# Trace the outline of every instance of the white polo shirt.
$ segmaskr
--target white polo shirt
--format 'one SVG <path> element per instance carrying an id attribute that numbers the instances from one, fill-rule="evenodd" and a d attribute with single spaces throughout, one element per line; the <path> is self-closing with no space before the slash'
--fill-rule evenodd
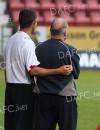
<path id="1" fill-rule="evenodd" d="M 31 84 L 31 82 L 30 77 L 28 72 L 35 66 L 38 66 L 40 63 L 37 59 L 35 52 L 35 45 L 33 41 L 31 39 L 27 33 L 20 31 L 19 31 L 13 35 L 8 41 L 5 49 L 4 59 L 5 63 L 6 67 L 5 65 L 6 75 L 6 82 L 9 83 L 14 83 L 27 84 Z"/>

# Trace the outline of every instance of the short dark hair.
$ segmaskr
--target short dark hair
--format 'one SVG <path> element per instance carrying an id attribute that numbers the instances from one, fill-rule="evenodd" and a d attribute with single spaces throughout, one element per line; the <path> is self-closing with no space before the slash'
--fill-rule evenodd
<path id="1" fill-rule="evenodd" d="M 37 16 L 35 10 L 33 9 L 24 9 L 20 12 L 19 16 L 19 20 L 20 28 L 22 29 L 30 26 L 35 19 L 36 21 Z"/>

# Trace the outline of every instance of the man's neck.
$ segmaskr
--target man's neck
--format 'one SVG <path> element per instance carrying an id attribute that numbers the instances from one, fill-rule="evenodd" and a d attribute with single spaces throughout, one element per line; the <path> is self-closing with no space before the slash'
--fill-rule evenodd
<path id="1" fill-rule="evenodd" d="M 51 38 L 56 39 L 63 41 L 64 41 L 64 38 L 59 36 L 51 36 Z"/>
<path id="2" fill-rule="evenodd" d="M 30 29 L 20 29 L 20 31 L 22 31 L 26 33 L 31 37 L 32 33 L 31 33 Z"/>

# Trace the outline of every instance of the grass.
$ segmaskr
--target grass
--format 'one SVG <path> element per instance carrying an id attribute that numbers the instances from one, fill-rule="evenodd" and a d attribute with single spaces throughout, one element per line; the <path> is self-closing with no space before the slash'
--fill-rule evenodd
<path id="1" fill-rule="evenodd" d="M 4 113 L 3 112 L 4 100 L 5 86 L 4 77 L 4 73 L 1 69 L 0 71 L 0 128 L 2 126 L 3 127 L 4 122 L 3 124 L 4 116 L 3 118 Z"/>
<path id="2" fill-rule="evenodd" d="M 77 130 L 95 130 L 97 125 L 99 124 L 100 120 L 100 87 L 99 89 L 100 85 L 100 79 L 99 74 L 100 76 L 100 71 L 82 71 L 80 76 L 79 80 L 76 81 L 77 86 L 79 95 L 78 98 L 78 111 L 79 115 L 78 120 L 78 126 Z M 82 97 L 80 96 L 83 95 Z"/>
<path id="3" fill-rule="evenodd" d="M 76 81 L 78 93 L 78 96 L 77 100 L 78 104 L 78 123 L 77 130 L 96 130 L 97 125 L 100 123 L 100 87 L 99 89 L 100 85 L 100 71 L 81 71 L 80 78 Z M 5 84 L 4 83 L 4 75 L 3 71 L 0 71 L 0 126 L 3 126 L 3 112 L 2 114 L 1 109 L 3 109 L 4 99 Z M 56 129 L 58 130 L 58 128 Z"/>

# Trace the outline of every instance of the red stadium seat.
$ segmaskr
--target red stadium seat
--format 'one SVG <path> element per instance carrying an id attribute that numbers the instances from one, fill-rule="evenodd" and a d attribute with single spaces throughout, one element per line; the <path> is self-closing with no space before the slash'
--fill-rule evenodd
<path id="1" fill-rule="evenodd" d="M 40 0 L 41 8 L 43 10 L 53 8 L 55 8 L 55 3 L 52 2 L 52 0 Z"/>
<path id="2" fill-rule="evenodd" d="M 25 7 L 28 8 L 33 8 L 39 10 L 40 8 L 40 4 L 35 0 L 24 0 L 25 2 Z"/>
<path id="3" fill-rule="evenodd" d="M 65 0 L 59 1 L 61 0 L 55 0 L 56 6 L 57 8 L 62 7 L 63 8 L 68 5 L 67 1 Z"/>
<path id="4" fill-rule="evenodd" d="M 15 10 L 11 12 L 11 15 L 14 23 L 18 23 L 18 20 L 19 14 L 21 10 Z"/>
<path id="5" fill-rule="evenodd" d="M 88 5 L 82 0 L 71 0 L 71 3 L 70 8 L 73 12 L 85 10 L 88 10 Z"/>
<path id="6" fill-rule="evenodd" d="M 99 24 L 100 26 L 100 11 L 92 11 L 94 12 L 90 12 L 91 20 L 92 24 Z"/>
<path id="7" fill-rule="evenodd" d="M 75 12 L 75 17 L 77 25 L 78 24 L 89 24 L 91 21 L 90 16 L 87 16 L 87 13 L 84 11 L 77 11 L 79 12 Z"/>
<path id="8" fill-rule="evenodd" d="M 59 16 L 66 19 L 68 22 L 69 23 L 75 23 L 75 19 L 73 15 L 72 17 L 70 12 L 65 12 L 67 13 L 60 13 Z"/>
<path id="9" fill-rule="evenodd" d="M 43 24 L 44 20 L 42 15 L 40 14 L 41 12 L 40 11 L 36 11 L 37 16 L 37 20 L 38 24 Z"/>
<path id="10" fill-rule="evenodd" d="M 22 9 L 26 6 L 23 5 L 25 4 L 23 3 L 19 0 L 9 0 L 9 6 L 11 10 L 16 9 Z"/>
<path id="11" fill-rule="evenodd" d="M 83 1 L 84 0 L 71 0 L 71 4 L 78 5 L 84 4 Z"/>
<path id="12" fill-rule="evenodd" d="M 86 3 L 87 3 L 90 10 L 100 10 L 100 2 L 99 4 L 98 0 L 87 0 Z"/>
<path id="13" fill-rule="evenodd" d="M 44 23 L 46 24 L 50 24 L 54 19 L 55 18 L 57 17 L 55 15 L 51 15 L 50 12 L 51 11 L 44 11 L 43 15 L 44 17 Z"/>

